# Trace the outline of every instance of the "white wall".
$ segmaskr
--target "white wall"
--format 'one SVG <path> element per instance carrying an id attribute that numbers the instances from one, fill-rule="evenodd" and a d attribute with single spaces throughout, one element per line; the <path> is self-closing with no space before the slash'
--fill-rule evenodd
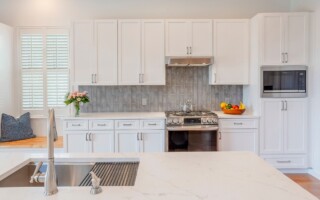
<path id="1" fill-rule="evenodd" d="M 310 56 L 309 77 L 309 115 L 309 129 L 311 145 L 310 147 L 311 153 L 311 165 L 315 172 L 320 177 L 320 122 L 319 118 L 320 102 L 320 39 L 320 0 L 292 0 L 291 7 L 293 11 L 314 11 L 311 18 L 311 27 Z"/>
<path id="2" fill-rule="evenodd" d="M 288 11 L 290 8 L 290 0 L 13 0 L 0 0 L 0 22 L 6 23 L 13 26 L 40 25 L 69 25 L 71 21 L 76 19 L 121 18 L 250 18 L 258 12 L 267 12 Z"/>

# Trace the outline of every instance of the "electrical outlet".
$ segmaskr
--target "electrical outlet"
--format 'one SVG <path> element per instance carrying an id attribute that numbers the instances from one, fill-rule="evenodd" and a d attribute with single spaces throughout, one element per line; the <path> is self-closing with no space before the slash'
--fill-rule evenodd
<path id="1" fill-rule="evenodd" d="M 147 98 L 142 98 L 142 105 L 145 106 L 147 105 Z"/>

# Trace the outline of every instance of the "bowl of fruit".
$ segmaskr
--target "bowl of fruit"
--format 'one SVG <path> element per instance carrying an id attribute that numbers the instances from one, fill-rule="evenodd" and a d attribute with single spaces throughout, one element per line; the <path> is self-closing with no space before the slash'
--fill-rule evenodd
<path id="1" fill-rule="evenodd" d="M 223 102 L 222 101 L 220 105 L 222 112 L 223 110 L 224 114 L 240 115 L 244 113 L 246 109 L 245 105 L 244 105 L 241 101 L 239 105 L 233 105 L 229 103 Z"/>

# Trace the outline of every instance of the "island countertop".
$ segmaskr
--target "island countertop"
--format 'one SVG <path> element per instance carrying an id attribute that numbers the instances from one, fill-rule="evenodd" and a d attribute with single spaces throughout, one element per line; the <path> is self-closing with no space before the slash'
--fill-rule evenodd
<path id="1" fill-rule="evenodd" d="M 99 161 L 111 159 L 139 159 L 140 163 L 136 180 L 135 186 L 129 187 L 103 187 L 103 193 L 96 195 L 90 195 L 90 187 L 58 187 L 59 192 L 55 195 L 46 198 L 43 194 L 43 187 L 21 188 L 0 188 L 0 195 L 1 199 L 19 200 L 21 199 L 28 200 L 48 199 L 53 200 L 67 200 L 74 199 L 78 200 L 99 199 L 117 200 L 121 199 L 140 200 L 157 200 L 161 199 L 170 200 L 245 200 L 316 200 L 317 198 L 313 196 L 280 172 L 269 165 L 253 153 L 241 152 L 189 152 L 187 153 L 154 153 L 132 154 L 56 154 L 56 162 L 67 162 Z M 36 154 L 6 153 L 0 153 L 0 180 L 7 176 L 14 171 L 31 161 L 43 160 L 46 155 Z"/>

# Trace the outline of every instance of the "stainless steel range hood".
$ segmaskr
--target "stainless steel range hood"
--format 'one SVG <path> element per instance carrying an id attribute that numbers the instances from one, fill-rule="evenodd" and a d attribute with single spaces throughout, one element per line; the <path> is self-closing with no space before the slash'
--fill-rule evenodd
<path id="1" fill-rule="evenodd" d="M 167 62 L 167 66 L 170 67 L 204 67 L 209 66 L 213 64 L 213 59 L 212 57 L 208 57 L 204 58 L 203 57 L 199 58 L 169 58 Z"/>

